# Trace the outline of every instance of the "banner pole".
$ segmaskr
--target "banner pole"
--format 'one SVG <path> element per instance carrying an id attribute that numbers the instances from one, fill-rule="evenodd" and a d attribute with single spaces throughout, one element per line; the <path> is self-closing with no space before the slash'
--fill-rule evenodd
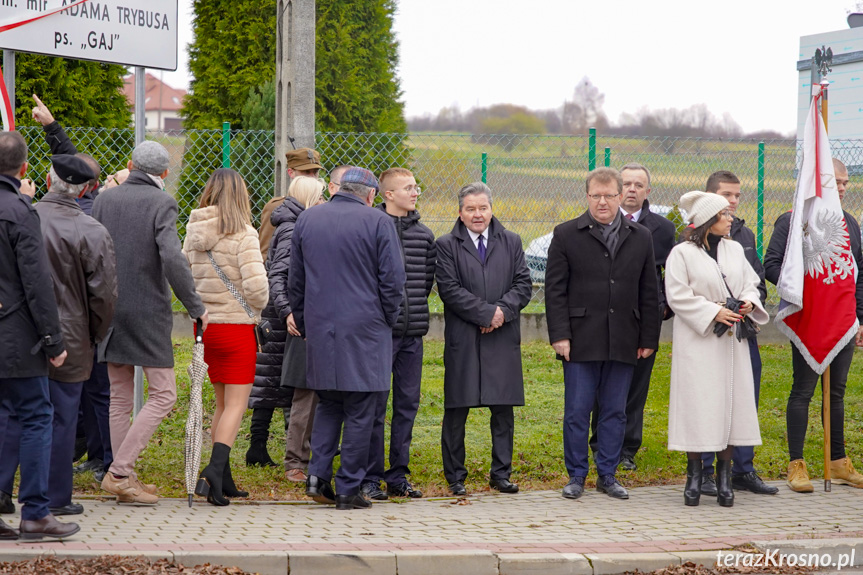
<path id="1" fill-rule="evenodd" d="M 824 492 L 832 492 L 830 462 L 831 464 L 831 451 L 830 442 L 831 430 L 830 369 L 829 364 L 821 377 L 822 387 L 822 414 L 824 437 Z M 829 82 L 822 74 L 822 79 L 820 83 L 821 89 L 821 109 L 824 126 L 826 133 L 828 126 L 828 92 Z"/>

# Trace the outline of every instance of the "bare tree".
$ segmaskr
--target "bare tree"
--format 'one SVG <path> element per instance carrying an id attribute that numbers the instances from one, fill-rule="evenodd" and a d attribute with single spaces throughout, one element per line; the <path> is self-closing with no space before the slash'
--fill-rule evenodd
<path id="1" fill-rule="evenodd" d="M 603 110 L 604 96 L 586 75 L 575 87 L 572 100 L 564 102 L 562 121 L 564 129 L 570 133 L 575 134 L 585 133 L 591 127 L 602 129 L 608 127 L 608 120 Z"/>

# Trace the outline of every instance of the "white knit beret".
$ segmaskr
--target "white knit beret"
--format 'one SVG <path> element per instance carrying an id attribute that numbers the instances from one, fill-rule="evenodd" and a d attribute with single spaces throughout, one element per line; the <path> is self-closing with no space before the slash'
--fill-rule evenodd
<path id="1" fill-rule="evenodd" d="M 708 193 L 700 191 L 690 191 L 681 197 L 679 203 L 679 208 L 686 213 L 687 220 L 695 227 L 698 227 L 705 223 L 720 212 L 729 206 L 728 201 L 723 197 L 715 193 Z"/>

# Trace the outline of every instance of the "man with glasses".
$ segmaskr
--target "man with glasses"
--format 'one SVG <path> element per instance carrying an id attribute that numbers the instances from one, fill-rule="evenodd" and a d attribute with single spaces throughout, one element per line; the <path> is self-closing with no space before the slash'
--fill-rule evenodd
<path id="1" fill-rule="evenodd" d="M 371 500 L 387 500 L 388 496 L 416 498 L 422 497 L 422 492 L 413 488 L 406 478 L 409 473 L 410 449 L 413 427 L 420 400 L 423 353 L 423 337 L 429 330 L 429 313 L 428 298 L 433 285 L 436 261 L 436 246 L 433 232 L 420 222 L 420 215 L 416 208 L 416 203 L 421 191 L 412 173 L 407 169 L 395 167 L 382 172 L 379 179 L 384 202 L 378 206 L 394 223 L 399 240 L 406 274 L 405 292 L 400 307 L 399 316 L 392 333 L 392 412 L 389 457 L 390 468 L 384 471 L 384 424 L 389 393 L 380 394 L 377 404 L 366 473 L 361 489 Z M 383 492 L 380 485 L 381 478 L 387 482 L 387 492 Z"/>
<path id="2" fill-rule="evenodd" d="M 623 190 L 620 205 L 621 215 L 625 218 L 640 224 L 650 230 L 654 251 L 659 300 L 660 323 L 671 315 L 667 306 L 664 287 L 663 273 L 666 260 L 675 243 L 676 229 L 673 223 L 666 218 L 650 211 L 650 203 L 648 199 L 651 189 L 650 173 L 646 166 L 636 163 L 630 163 L 623 166 L 620 171 L 623 182 Z M 626 425 L 619 467 L 625 470 L 635 470 L 637 466 L 634 459 L 642 444 L 644 414 L 644 410 L 649 390 L 651 376 L 656 354 L 652 354 L 648 357 L 639 359 L 635 367 L 626 402 Z M 597 420 L 598 407 L 596 404 L 591 422 L 591 434 L 590 447 L 595 452 L 597 448 Z"/>
<path id="3" fill-rule="evenodd" d="M 728 210 L 733 217 L 730 238 L 738 242 L 743 246 L 746 259 L 760 278 L 759 291 L 762 304 L 765 304 L 767 295 L 765 280 L 765 270 L 757 254 L 754 233 L 745 225 L 745 221 L 736 215 L 736 210 L 739 205 L 741 196 L 741 184 L 739 178 L 730 171 L 721 170 L 709 175 L 704 191 L 722 196 L 729 202 Z M 778 488 L 765 484 L 756 472 L 753 464 L 754 454 L 754 446 L 735 446 L 732 455 L 732 485 L 734 489 L 750 491 L 757 494 L 777 494 Z M 716 487 L 713 463 L 715 454 L 711 452 L 703 452 L 702 494 L 716 496 Z M 754 385 L 756 406 L 759 400 L 762 365 L 758 344 L 757 337 L 748 338 Z"/>
<path id="4" fill-rule="evenodd" d="M 637 361 L 653 354 L 658 345 L 660 324 L 658 290 L 653 246 L 648 229 L 624 217 L 620 211 L 623 181 L 616 169 L 599 168 L 589 173 L 586 182 L 588 210 L 580 216 L 556 227 L 548 252 L 545 293 L 549 341 L 563 364 L 565 393 L 563 434 L 565 463 L 570 479 L 563 491 L 563 497 L 577 499 L 582 495 L 588 470 L 588 438 L 591 412 L 596 401 L 598 448 L 595 459 L 598 475 L 597 490 L 614 498 L 628 499 L 628 493 L 615 477 L 623 443 L 626 421 L 625 409 L 630 382 Z"/>
<path id="5" fill-rule="evenodd" d="M 339 191 L 341 184 L 341 179 L 345 171 L 352 166 L 347 165 L 340 165 L 333 169 L 330 174 L 330 180 L 328 184 L 328 193 L 330 200 Z"/>

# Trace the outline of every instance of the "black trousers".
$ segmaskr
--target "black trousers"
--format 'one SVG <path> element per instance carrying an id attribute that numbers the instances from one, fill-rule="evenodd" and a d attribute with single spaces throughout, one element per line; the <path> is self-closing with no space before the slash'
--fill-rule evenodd
<path id="1" fill-rule="evenodd" d="M 649 392 L 650 381 L 656 357 L 655 352 L 648 357 L 637 360 L 628 392 L 625 410 L 626 422 L 621 457 L 634 458 L 642 444 L 643 438 L 644 410 Z M 598 447 L 597 430 L 599 406 L 597 400 L 591 414 L 591 433 L 589 444 L 592 452 L 596 453 Z"/>
<path id="2" fill-rule="evenodd" d="M 274 408 L 254 408 L 250 423 L 250 433 L 252 441 L 258 440 L 266 443 L 269 437 L 270 426 L 274 413 Z M 290 407 L 283 408 L 285 433 L 287 433 L 290 419 Z"/>
<path id="3" fill-rule="evenodd" d="M 803 459 L 803 450 L 808 422 L 809 403 L 817 386 L 820 376 L 812 370 L 798 351 L 796 347 L 792 345 L 793 382 L 787 405 L 786 417 L 790 460 Z M 841 459 L 845 457 L 844 428 L 844 397 L 847 378 L 854 355 L 855 343 L 852 339 L 847 346 L 840 351 L 830 364 L 830 414 L 831 436 L 830 440 L 831 460 Z M 822 422 L 824 416 L 822 408 Z"/>
<path id="4" fill-rule="evenodd" d="M 465 427 L 470 408 L 449 408 L 444 411 L 441 440 L 444 473 L 447 483 L 464 482 L 467 476 L 465 465 Z M 507 405 L 488 406 L 491 412 L 490 425 L 492 440 L 492 459 L 490 473 L 490 480 L 507 479 L 511 476 L 514 433 L 514 421 L 513 406 Z"/>

